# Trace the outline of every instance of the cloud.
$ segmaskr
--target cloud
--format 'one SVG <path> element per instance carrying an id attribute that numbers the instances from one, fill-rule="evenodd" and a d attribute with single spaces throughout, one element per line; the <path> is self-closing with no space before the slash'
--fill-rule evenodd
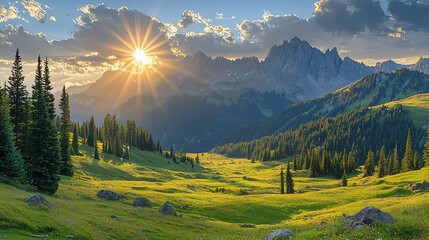
<path id="1" fill-rule="evenodd" d="M 40 3 L 35 0 L 25 0 L 21 2 L 23 6 L 28 12 L 31 17 L 42 23 L 44 23 L 46 19 L 46 12 L 45 10 Z"/>
<path id="2" fill-rule="evenodd" d="M 384 32 L 385 30 L 384 23 L 389 19 L 380 5 L 380 1 L 370 0 L 321 0 L 315 3 L 316 8 L 313 15 L 314 20 L 320 24 L 325 30 L 336 33 L 356 34 L 368 31 L 373 32 Z"/>
<path id="3" fill-rule="evenodd" d="M 0 6 L 0 22 L 4 22 L 9 20 L 11 19 L 15 19 L 19 18 L 18 13 L 19 15 L 19 12 L 17 8 L 13 5 L 9 5 L 8 9 L 2 6 Z"/>
<path id="4" fill-rule="evenodd" d="M 392 16 L 399 24 L 403 24 L 404 30 L 424 31 L 429 32 L 429 5 L 422 2 L 423 1 L 410 0 L 405 2 L 398 0 L 391 0 L 389 4 L 388 9 Z"/>
<path id="5" fill-rule="evenodd" d="M 217 17 L 214 19 L 221 20 L 231 20 L 237 18 L 234 16 L 232 16 L 228 18 L 225 18 L 223 13 L 219 12 L 216 12 Z"/>
<path id="6" fill-rule="evenodd" d="M 55 16 L 50 16 L 49 20 L 53 22 L 56 22 L 57 21 Z"/>
<path id="7" fill-rule="evenodd" d="M 182 17 L 178 24 L 176 25 L 180 28 L 186 28 L 193 24 L 194 23 L 200 23 L 204 25 L 210 25 L 208 24 L 212 21 L 209 19 L 207 19 L 203 17 L 198 13 L 191 10 L 187 11 L 185 11 L 182 13 Z"/>

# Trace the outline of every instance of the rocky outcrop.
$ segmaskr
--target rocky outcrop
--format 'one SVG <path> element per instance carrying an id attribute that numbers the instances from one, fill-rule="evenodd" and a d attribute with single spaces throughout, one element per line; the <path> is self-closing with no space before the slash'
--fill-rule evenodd
<path id="1" fill-rule="evenodd" d="M 152 205 L 149 199 L 144 197 L 142 197 L 134 199 L 132 206 L 135 207 L 152 207 Z"/>
<path id="2" fill-rule="evenodd" d="M 283 239 L 287 239 L 293 235 L 293 232 L 291 230 L 285 229 L 278 229 L 274 230 L 267 235 L 266 234 L 265 240 L 270 240 Z"/>
<path id="3" fill-rule="evenodd" d="M 425 191 L 429 190 L 429 181 L 428 183 L 425 179 L 422 183 L 417 183 L 413 185 L 411 185 L 411 190 L 415 191 L 419 190 L 421 191 Z"/>
<path id="4" fill-rule="evenodd" d="M 402 65 L 395 62 L 391 60 L 387 60 L 389 61 L 380 62 L 376 63 L 375 67 L 375 72 L 380 72 L 382 71 L 388 73 L 393 72 L 398 69 L 405 67 L 405 65 Z"/>
<path id="5" fill-rule="evenodd" d="M 353 216 L 343 215 L 344 217 L 348 222 L 346 223 L 345 227 L 351 227 L 357 229 L 362 228 L 366 225 L 372 225 L 375 223 L 381 223 L 385 224 L 390 223 L 394 223 L 395 219 L 389 214 L 382 211 L 372 206 L 369 206 L 364 208 Z"/>
<path id="6" fill-rule="evenodd" d="M 97 194 L 98 197 L 110 200 L 118 200 L 124 197 L 123 196 L 123 195 L 115 193 L 115 192 L 108 190 L 100 190 Z"/>
<path id="7" fill-rule="evenodd" d="M 429 74 L 429 58 L 420 58 L 415 64 L 410 66 L 409 69 L 422 72 L 428 74 Z"/>
<path id="8" fill-rule="evenodd" d="M 174 208 L 167 202 L 159 209 L 159 212 L 163 215 L 167 215 L 178 216 Z"/>
<path id="9" fill-rule="evenodd" d="M 35 195 L 25 200 L 29 205 L 44 206 L 51 207 L 51 205 L 50 203 L 44 196 L 40 195 Z"/>

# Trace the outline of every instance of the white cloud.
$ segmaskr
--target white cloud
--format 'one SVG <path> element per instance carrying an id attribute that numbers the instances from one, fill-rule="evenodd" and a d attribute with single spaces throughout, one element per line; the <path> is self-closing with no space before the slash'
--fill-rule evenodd
<path id="1" fill-rule="evenodd" d="M 11 19 L 15 19 L 19 18 L 19 10 L 13 5 L 9 5 L 9 7 L 7 8 L 0 6 L 0 22 L 4 22 L 9 20 Z"/>
<path id="2" fill-rule="evenodd" d="M 21 2 L 23 6 L 27 11 L 31 17 L 42 23 L 44 23 L 46 19 L 46 11 L 43 7 L 38 1 L 34 0 L 25 0 Z"/>

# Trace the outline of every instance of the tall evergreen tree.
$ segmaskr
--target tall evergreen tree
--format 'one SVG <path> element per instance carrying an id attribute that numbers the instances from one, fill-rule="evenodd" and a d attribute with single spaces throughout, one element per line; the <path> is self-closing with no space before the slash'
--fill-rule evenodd
<path id="1" fill-rule="evenodd" d="M 413 152 L 411 136 L 411 132 L 409 129 L 408 132 L 406 143 L 406 147 L 404 157 L 402 161 L 402 171 L 406 172 L 414 169 L 413 164 Z"/>
<path id="2" fill-rule="evenodd" d="M 382 178 L 387 175 L 386 162 L 385 151 L 385 147 L 383 146 L 380 151 L 380 156 L 378 166 L 378 177 L 381 178 Z"/>
<path id="3" fill-rule="evenodd" d="M 199 154 L 197 154 L 195 159 L 195 163 L 198 164 L 200 164 L 200 161 Z"/>
<path id="4" fill-rule="evenodd" d="M 65 87 L 63 87 L 59 106 L 61 111 L 60 120 L 60 145 L 61 159 L 60 174 L 68 176 L 73 176 L 73 167 L 71 161 L 71 156 L 70 149 L 71 151 L 70 142 L 70 126 L 71 126 L 69 102 L 69 96 L 66 92 Z"/>
<path id="5" fill-rule="evenodd" d="M 294 185 L 291 172 L 290 169 L 290 165 L 288 161 L 286 172 L 286 178 L 285 176 L 286 184 L 286 193 L 289 194 L 293 194 L 294 192 Z"/>
<path id="6" fill-rule="evenodd" d="M 29 172 L 30 183 L 41 191 L 42 191 L 52 194 L 56 192 L 58 188 L 58 183 L 59 179 L 58 174 L 58 168 L 60 160 L 60 155 L 57 132 L 55 128 L 54 121 L 49 111 L 49 108 L 45 98 L 46 96 L 46 92 L 43 84 L 42 71 L 42 62 L 39 55 L 38 59 L 34 86 L 32 86 L 33 90 L 32 99 L 33 111 L 31 127 L 30 129 L 31 133 L 31 149 L 30 160 L 31 164 Z"/>
<path id="7" fill-rule="evenodd" d="M 93 147 L 95 146 L 95 123 L 94 118 L 92 115 L 89 123 L 89 130 L 87 140 L 87 145 Z"/>
<path id="8" fill-rule="evenodd" d="M 420 165 L 420 159 L 419 155 L 417 151 L 415 151 L 413 159 L 413 165 L 415 170 L 419 170 L 421 166 Z"/>
<path id="9" fill-rule="evenodd" d="M 55 112 L 55 101 L 54 96 L 52 92 L 53 88 L 51 85 L 50 75 L 49 64 L 47 57 L 44 62 L 44 67 L 43 74 L 42 78 L 43 78 L 42 82 L 44 90 L 45 97 L 48 110 L 49 115 L 50 113 L 51 119 L 54 119 L 56 115 Z"/>
<path id="10" fill-rule="evenodd" d="M 399 161 L 398 148 L 396 144 L 393 155 L 393 168 L 392 175 L 397 174 L 400 172 L 400 166 Z"/>
<path id="11" fill-rule="evenodd" d="M 15 142 L 13 133 L 13 129 L 11 123 L 10 115 L 9 102 L 6 91 L 0 88 L 0 175 L 4 175 L 10 178 L 20 179 L 24 179 L 25 175 L 24 167 L 24 163 L 21 155 L 15 146 Z"/>
<path id="12" fill-rule="evenodd" d="M 99 154 L 98 145 L 96 141 L 94 144 L 94 159 L 99 160 L 100 158 Z"/>
<path id="13" fill-rule="evenodd" d="M 426 142 L 424 146 L 423 155 L 423 160 L 425 164 L 425 166 L 429 167 L 429 125 L 425 128 L 427 128 Z"/>
<path id="14" fill-rule="evenodd" d="M 342 177 L 341 184 L 343 186 L 347 186 L 348 184 L 347 175 L 346 174 L 346 170 L 344 169 Z"/>
<path id="15" fill-rule="evenodd" d="M 280 175 L 280 194 L 284 194 L 285 192 L 285 175 L 283 169 L 284 168 L 281 168 Z"/>
<path id="16" fill-rule="evenodd" d="M 24 84 L 23 68 L 21 59 L 18 48 L 16 51 L 15 58 L 12 68 L 11 75 L 8 80 L 8 84 L 6 87 L 8 94 L 10 106 L 10 116 L 13 129 L 16 146 L 19 150 L 24 158 L 28 160 L 28 140 L 30 115 L 30 111 L 28 97 L 28 93 Z"/>
<path id="17" fill-rule="evenodd" d="M 365 175 L 368 176 L 372 176 L 374 173 L 374 167 L 375 169 L 374 162 L 374 155 L 372 151 L 370 150 L 369 150 L 366 161 L 365 162 L 365 167 L 364 165 L 365 171 Z"/>
<path id="18" fill-rule="evenodd" d="M 79 155 L 79 139 L 78 126 L 76 123 L 74 126 L 73 134 L 72 147 L 74 155 Z"/>

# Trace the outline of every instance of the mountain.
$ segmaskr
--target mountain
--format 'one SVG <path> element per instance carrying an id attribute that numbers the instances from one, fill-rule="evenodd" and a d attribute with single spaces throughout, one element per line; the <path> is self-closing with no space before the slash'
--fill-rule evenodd
<path id="1" fill-rule="evenodd" d="M 184 72 L 210 85 L 214 89 L 218 90 L 233 89 L 243 89 L 248 88 L 263 92 L 272 91 L 284 94 L 294 101 L 300 101 L 322 96 L 327 93 L 345 86 L 366 75 L 372 73 L 374 69 L 357 62 L 349 58 L 341 59 L 336 48 L 323 52 L 316 48 L 312 47 L 309 43 L 298 38 L 293 38 L 290 42 L 284 41 L 282 45 L 272 47 L 264 60 L 260 62 L 257 58 L 253 57 L 230 60 L 220 57 L 213 59 L 198 51 L 194 56 L 189 56 L 183 59 L 180 64 Z"/>
<path id="2" fill-rule="evenodd" d="M 429 58 L 420 58 L 417 62 L 417 63 L 409 67 L 409 69 L 413 70 L 418 71 L 429 74 Z"/>
<path id="3" fill-rule="evenodd" d="M 391 60 L 387 60 L 389 61 L 380 62 L 376 63 L 375 67 L 375 72 L 379 72 L 383 71 L 384 72 L 392 72 L 401 68 L 403 68 L 407 66 L 405 65 L 399 64 Z"/>
<path id="4" fill-rule="evenodd" d="M 360 106 L 375 106 L 395 100 L 400 99 L 420 93 L 429 92 L 429 75 L 416 71 L 412 71 L 405 68 L 391 73 L 380 72 L 369 75 L 346 87 L 328 94 L 323 97 L 298 103 L 291 105 L 280 113 L 259 122 L 243 127 L 232 133 L 228 137 L 224 139 L 223 143 L 234 143 L 243 141 L 247 141 L 289 130 L 298 128 L 301 124 L 316 120 L 324 116 L 331 117 L 342 113 L 347 112 Z"/>

